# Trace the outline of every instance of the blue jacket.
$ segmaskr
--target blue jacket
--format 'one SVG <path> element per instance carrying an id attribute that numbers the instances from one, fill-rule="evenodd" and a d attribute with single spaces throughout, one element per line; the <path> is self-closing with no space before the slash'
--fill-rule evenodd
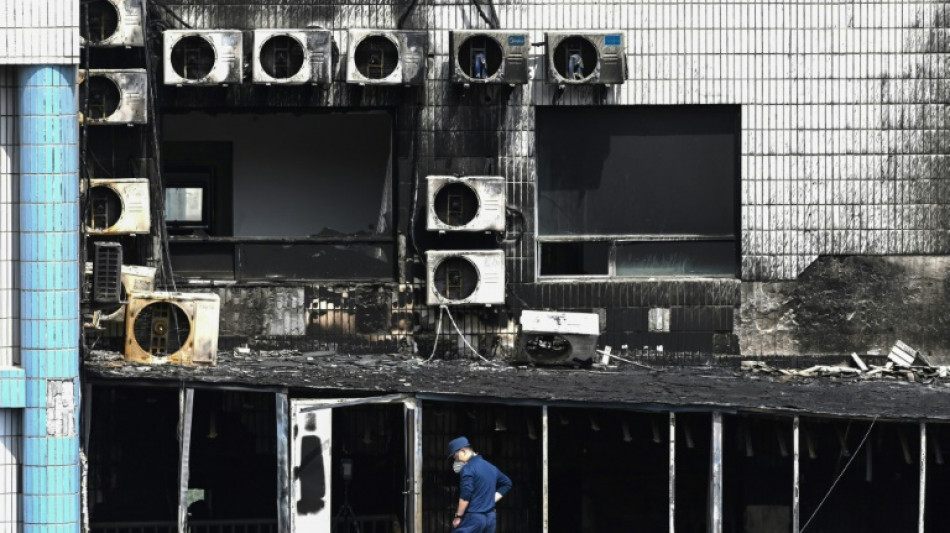
<path id="1" fill-rule="evenodd" d="M 460 473 L 460 499 L 470 502 L 466 511 L 474 513 L 492 511 L 495 507 L 494 495 L 496 491 L 503 496 L 507 494 L 512 485 L 510 478 L 503 473 L 496 467 L 479 455 L 475 455 L 465 464 Z"/>

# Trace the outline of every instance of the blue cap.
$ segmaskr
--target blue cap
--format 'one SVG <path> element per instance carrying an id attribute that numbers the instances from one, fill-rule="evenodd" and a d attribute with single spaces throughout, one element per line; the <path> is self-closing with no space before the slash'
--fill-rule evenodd
<path id="1" fill-rule="evenodd" d="M 450 441 L 448 445 L 448 457 L 451 458 L 460 450 L 467 447 L 471 447 L 470 443 L 466 437 L 462 436 L 457 438 Z"/>

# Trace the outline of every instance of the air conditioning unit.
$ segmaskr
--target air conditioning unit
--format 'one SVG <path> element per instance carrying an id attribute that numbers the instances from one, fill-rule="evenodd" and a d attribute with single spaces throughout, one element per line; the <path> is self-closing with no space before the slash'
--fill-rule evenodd
<path id="1" fill-rule="evenodd" d="M 427 176 L 427 229 L 431 231 L 449 232 L 467 232 L 494 231 L 501 232 L 505 230 L 505 182 L 502 176 L 470 176 L 466 177 L 444 176 Z"/>
<path id="2" fill-rule="evenodd" d="M 219 325 L 220 300 L 217 294 L 198 293 L 151 292 L 132 294 L 126 306 L 125 360 L 153 364 L 179 364 L 183 365 L 206 364 L 215 365 Z"/>
<path id="3" fill-rule="evenodd" d="M 425 79 L 428 44 L 427 32 L 421 31 L 407 31 L 364 29 L 352 29 L 348 31 L 347 82 L 362 85 L 421 85 Z"/>
<path id="4" fill-rule="evenodd" d="M 595 84 L 623 84 L 626 78 L 626 58 L 624 33 L 617 31 L 600 31 L 580 32 L 547 32 L 546 37 L 547 71 L 548 81 L 560 85 Z"/>
<path id="5" fill-rule="evenodd" d="M 528 33 L 516 31 L 476 30 L 460 30 L 450 32 L 451 72 L 452 82 L 468 84 L 526 84 L 528 80 L 528 56 L 531 50 L 531 41 Z"/>
<path id="6" fill-rule="evenodd" d="M 274 84 L 330 84 L 332 76 L 332 36 L 329 30 L 301 29 L 295 30 L 265 29 L 254 31 L 254 37 L 252 79 L 253 83 Z"/>
<path id="7" fill-rule="evenodd" d="M 147 179 L 134 178 L 136 179 L 90 179 L 88 194 L 88 209 L 85 215 L 86 230 L 89 235 L 149 234 L 150 230 L 150 216 L 149 183 Z"/>
<path id="8" fill-rule="evenodd" d="M 85 78 L 87 71 L 80 69 L 80 111 L 86 114 L 82 117 L 86 124 L 95 125 L 146 124 L 147 120 L 147 74 L 145 69 L 102 70 L 96 69 L 88 70 L 88 79 Z"/>
<path id="9" fill-rule="evenodd" d="M 583 364 L 591 362 L 596 352 L 596 345 L 600 334 L 599 316 L 593 313 L 555 312 L 530 311 L 522 311 L 516 354 L 516 359 L 539 364 Z"/>
<path id="10" fill-rule="evenodd" d="M 241 83 L 243 78 L 243 59 L 242 32 L 238 30 L 167 30 L 163 32 L 164 46 L 164 84 L 181 86 L 186 85 L 206 86 L 211 85 L 227 85 L 233 83 Z"/>
<path id="11" fill-rule="evenodd" d="M 156 268 L 134 265 L 122 265 L 120 278 L 123 292 L 122 301 L 128 300 L 129 295 L 140 293 L 153 292 L 155 284 Z M 100 315 L 99 320 L 111 322 L 121 322 L 125 320 L 126 308 L 124 304 L 119 306 L 103 310 Z"/>
<path id="12" fill-rule="evenodd" d="M 505 303 L 505 276 L 504 253 L 501 249 L 468 251 L 426 251 L 427 273 L 426 300 L 428 305 L 499 305 Z"/>
<path id="13" fill-rule="evenodd" d="M 85 46 L 100 47 L 137 47 L 144 46 L 144 41 L 142 27 L 142 17 L 143 9 L 142 0 L 86 0 L 80 3 L 78 16 L 79 20 L 81 44 Z"/>
<path id="14" fill-rule="evenodd" d="M 91 300 L 95 308 L 114 307 L 122 302 L 121 279 L 121 273 L 123 258 L 123 250 L 121 244 L 117 242 L 94 242 L 93 247 L 92 295 Z"/>

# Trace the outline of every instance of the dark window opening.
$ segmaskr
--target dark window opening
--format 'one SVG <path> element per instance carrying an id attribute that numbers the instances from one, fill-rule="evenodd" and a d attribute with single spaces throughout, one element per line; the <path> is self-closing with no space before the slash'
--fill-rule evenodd
<path id="1" fill-rule="evenodd" d="M 927 456 L 927 466 L 925 517 L 925 531 L 950 531 L 950 513 L 945 512 L 946 495 L 950 493 L 950 425 L 931 423 L 926 426 Z"/>
<path id="2" fill-rule="evenodd" d="M 186 277 L 217 277 L 246 280 L 273 279 L 389 279 L 394 273 L 394 246 L 392 177 L 392 118 L 387 112 L 238 114 L 191 113 L 165 115 L 164 124 L 165 218 L 171 238 L 172 260 L 177 274 Z"/>
<path id="3" fill-rule="evenodd" d="M 609 274 L 609 253 L 610 243 L 606 242 L 545 242 L 540 245 L 541 253 L 541 275 L 558 276 L 573 276 L 600 275 L 605 276 Z"/>
<path id="4" fill-rule="evenodd" d="M 751 533 L 768 533 L 791 530 L 792 520 L 794 450 L 792 419 L 770 419 L 761 417 L 723 416 L 723 531 L 741 531 Z"/>
<path id="5" fill-rule="evenodd" d="M 549 520 L 551 533 L 592 533 L 606 531 L 668 532 L 669 500 L 669 417 L 665 414 L 651 414 L 606 410 L 551 408 L 549 412 Z"/>
<path id="6" fill-rule="evenodd" d="M 601 260 L 610 263 L 603 275 L 632 276 L 677 276 L 736 275 L 738 262 L 739 106 L 616 106 L 609 109 L 582 107 L 538 107 L 536 123 L 538 154 L 538 239 L 541 244 L 540 275 L 575 275 L 578 269 L 549 263 L 564 260 L 563 255 L 552 252 L 566 242 L 602 241 L 611 245 L 601 249 Z"/>
<path id="7" fill-rule="evenodd" d="M 916 530 L 918 521 L 919 456 L 920 444 L 918 424 L 875 423 L 872 429 L 870 421 L 802 419 L 800 425 L 800 464 L 801 526 L 814 515 L 808 531 L 846 533 L 879 533 Z M 840 479 L 819 511 L 818 506 L 840 474 Z"/>
<path id="8" fill-rule="evenodd" d="M 458 503 L 459 491 L 459 476 L 452 471 L 452 462 L 445 454 L 450 439 L 463 435 L 472 443 L 473 449 L 511 478 L 514 487 L 497 506 L 497 532 L 534 532 L 542 530 L 542 444 L 541 409 L 536 407 L 518 407 L 490 404 L 465 404 L 438 402 L 422 402 L 423 483 L 423 532 L 447 531 L 450 525 Z"/>
<path id="9" fill-rule="evenodd" d="M 275 394 L 231 391 L 195 390 L 194 400 L 189 468 L 188 503 L 189 524 L 198 527 L 202 521 L 229 521 L 254 520 L 277 521 L 277 446 Z"/>
<path id="10" fill-rule="evenodd" d="M 169 388 L 95 387 L 91 396 L 91 427 L 87 452 L 89 456 L 89 496 L 90 520 L 93 531 L 102 530 L 108 522 L 136 522 L 159 521 L 173 525 L 177 519 L 178 507 L 178 476 L 179 448 L 177 438 L 178 414 L 179 406 L 177 389 Z"/>

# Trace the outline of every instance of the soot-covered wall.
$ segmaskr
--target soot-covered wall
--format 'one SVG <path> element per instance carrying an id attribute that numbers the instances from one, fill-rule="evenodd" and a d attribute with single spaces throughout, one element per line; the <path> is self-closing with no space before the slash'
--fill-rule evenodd
<path id="1" fill-rule="evenodd" d="M 545 29 L 618 29 L 626 38 L 628 76 L 623 86 L 561 88 L 545 83 L 544 47 L 535 47 L 529 61 L 530 81 L 526 86 L 465 88 L 449 83 L 449 30 L 487 27 L 474 4 L 345 2 L 330 5 L 316 0 L 288 3 L 168 1 L 153 13 L 169 27 L 244 29 L 290 27 L 320 27 L 332 29 L 342 65 L 347 49 L 345 29 L 361 27 L 428 30 L 431 54 L 424 86 L 379 88 L 346 85 L 338 69 L 332 86 L 296 88 L 237 85 L 226 88 L 160 88 L 161 108 L 168 113 L 209 107 L 254 110 L 388 108 L 395 111 L 395 226 L 406 247 L 390 290 L 389 322 L 423 336 L 433 322 L 431 310 L 420 304 L 421 251 L 448 246 L 500 247 L 505 252 L 508 309 L 472 314 L 485 331 L 508 331 L 519 309 L 603 310 L 606 343 L 689 352 L 766 354 L 825 353 L 886 344 L 911 318 L 888 313 L 846 315 L 853 329 L 841 334 L 835 317 L 841 304 L 814 289 L 835 275 L 825 267 L 839 261 L 893 268 L 892 256 L 945 255 L 950 247 L 950 187 L 948 183 L 950 67 L 945 60 L 950 8 L 943 2 L 857 4 L 612 2 L 577 4 L 552 0 L 534 4 L 506 2 L 482 6 L 489 19 L 494 11 L 502 29 L 525 29 L 533 42 L 542 42 Z M 538 282 L 535 207 L 537 177 L 535 106 L 695 105 L 740 106 L 740 275 L 735 279 L 626 279 Z M 427 174 L 503 174 L 510 205 L 524 216 L 511 215 L 508 234 L 499 243 L 458 241 L 425 233 L 418 185 Z M 914 267 L 894 270 L 894 284 L 842 276 L 837 290 L 843 301 L 884 303 L 918 275 Z M 651 308 L 670 308 L 670 332 L 650 332 L 646 316 Z M 936 313 L 915 315 L 933 340 L 943 326 Z M 759 295 L 773 290 L 792 296 L 778 304 Z M 834 344 L 825 346 L 819 331 L 836 332 Z M 795 307 L 795 320 L 783 320 L 783 306 Z M 308 293 L 332 284 L 309 284 Z M 335 293 L 351 295 L 343 285 Z M 937 277 L 946 283 L 945 269 Z"/>

